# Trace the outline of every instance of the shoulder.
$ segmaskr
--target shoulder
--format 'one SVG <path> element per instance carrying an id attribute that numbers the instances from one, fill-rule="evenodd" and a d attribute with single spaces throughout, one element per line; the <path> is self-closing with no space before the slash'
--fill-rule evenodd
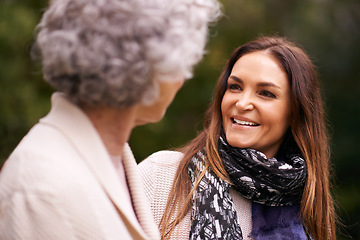
<path id="1" fill-rule="evenodd" d="M 176 151 L 163 150 L 163 151 L 156 152 L 152 154 L 140 163 L 139 166 L 141 168 L 143 166 L 149 165 L 170 166 L 170 167 L 175 165 L 177 166 L 183 157 L 183 153 Z"/>
<path id="2" fill-rule="evenodd" d="M 182 158 L 183 158 L 183 153 L 176 151 L 169 151 L 161 151 L 154 153 L 141 162 L 138 166 L 141 175 L 144 180 L 148 180 L 156 178 L 161 178 L 172 179 Z"/>
<path id="3" fill-rule="evenodd" d="M 161 178 L 162 180 L 167 179 L 173 179 L 174 176 L 180 162 L 183 157 L 183 153 L 175 151 L 171 151 L 165 150 L 167 151 L 161 151 L 154 153 L 141 162 L 138 166 L 139 171 L 143 180 L 148 181 L 152 181 L 152 179 L 157 179 Z"/>
<path id="4" fill-rule="evenodd" d="M 89 182 L 89 178 L 94 179 L 91 173 L 76 150 L 66 138 L 52 128 L 46 129 L 42 129 L 47 127 L 40 124 L 36 126 L 25 136 L 6 161 L 0 173 L 0 191 L 1 197 L 9 197 L 13 194 L 23 193 L 25 194 L 33 192 L 37 194 L 41 194 L 58 196 L 69 192 L 68 186 L 83 186 L 84 182 Z M 51 137 L 46 140 L 45 136 Z"/>
<path id="5" fill-rule="evenodd" d="M 140 163 L 138 166 L 139 171 L 143 184 L 146 195 L 151 205 L 158 201 L 166 203 L 167 196 L 170 190 L 179 164 L 184 155 L 180 152 L 174 151 L 160 151 L 151 155 Z"/>

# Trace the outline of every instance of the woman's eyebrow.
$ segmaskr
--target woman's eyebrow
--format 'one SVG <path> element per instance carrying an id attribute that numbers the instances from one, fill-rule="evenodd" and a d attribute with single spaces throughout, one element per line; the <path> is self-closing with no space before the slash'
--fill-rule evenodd
<path id="1" fill-rule="evenodd" d="M 258 86 L 265 87 L 273 87 L 281 89 L 281 87 L 271 82 L 261 82 L 257 84 Z"/>
<path id="2" fill-rule="evenodd" d="M 228 77 L 240 83 L 243 83 L 243 81 L 239 78 L 233 75 L 230 75 L 230 77 Z"/>
<path id="3" fill-rule="evenodd" d="M 265 82 L 261 82 L 257 83 L 257 86 L 264 87 L 273 87 L 281 89 L 281 87 L 274 83 L 270 82 L 263 81 Z M 239 78 L 233 75 L 230 75 L 230 77 L 228 77 L 240 83 L 243 83 L 243 81 Z"/>

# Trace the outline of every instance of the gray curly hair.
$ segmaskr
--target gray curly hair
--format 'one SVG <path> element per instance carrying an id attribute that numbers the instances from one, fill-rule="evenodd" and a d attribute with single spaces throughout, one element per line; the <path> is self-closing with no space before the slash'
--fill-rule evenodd
<path id="1" fill-rule="evenodd" d="M 53 0 L 43 16 L 37 27 L 37 35 L 32 54 L 42 59 L 44 79 L 58 91 L 64 92 L 75 102 L 94 106 L 101 105 L 116 107 L 128 107 L 138 103 L 149 104 L 156 99 L 159 93 L 157 80 L 164 81 L 171 81 L 178 80 L 178 75 L 183 76 L 187 79 L 192 77 L 193 66 L 200 61 L 203 55 L 207 39 L 209 23 L 215 22 L 221 14 L 219 1 L 214 0 Z"/>

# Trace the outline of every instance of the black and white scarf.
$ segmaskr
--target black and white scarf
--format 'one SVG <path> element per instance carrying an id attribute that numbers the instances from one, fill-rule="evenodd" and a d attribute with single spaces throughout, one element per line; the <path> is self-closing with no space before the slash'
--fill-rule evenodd
<path id="1" fill-rule="evenodd" d="M 263 153 L 252 149 L 241 149 L 230 146 L 222 134 L 219 141 L 219 153 L 225 168 L 235 189 L 246 198 L 252 200 L 253 218 L 253 226 L 252 237 L 256 239 L 307 239 L 300 219 L 298 206 L 300 202 L 307 177 L 307 171 L 304 159 L 298 154 L 288 153 L 284 159 L 279 160 L 275 158 L 267 159 Z M 229 192 L 231 185 L 220 178 L 209 169 L 201 180 L 192 200 L 192 220 L 190 234 L 190 239 L 194 240 L 221 239 L 243 239 L 234 204 Z M 206 158 L 205 151 L 199 151 L 193 158 L 188 170 L 193 188 L 198 174 L 202 172 Z"/>

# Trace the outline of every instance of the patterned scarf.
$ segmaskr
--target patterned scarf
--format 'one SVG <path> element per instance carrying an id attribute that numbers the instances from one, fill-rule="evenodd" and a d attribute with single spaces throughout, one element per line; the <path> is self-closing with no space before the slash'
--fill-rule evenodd
<path id="1" fill-rule="evenodd" d="M 252 237 L 257 240 L 274 239 L 307 239 L 302 223 L 299 217 L 299 206 L 307 177 L 307 172 L 305 162 L 299 154 L 291 154 L 288 148 L 284 159 L 268 158 L 262 153 L 252 149 L 241 149 L 230 146 L 222 133 L 219 142 L 219 153 L 225 168 L 235 189 L 246 198 L 252 200 Z M 231 185 L 220 178 L 209 169 L 201 180 L 192 200 L 192 220 L 190 234 L 190 240 L 225 239 L 243 239 L 234 204 L 229 192 Z M 193 187 L 199 173 L 203 171 L 206 158 L 204 151 L 199 151 L 192 159 L 188 171 Z"/>

